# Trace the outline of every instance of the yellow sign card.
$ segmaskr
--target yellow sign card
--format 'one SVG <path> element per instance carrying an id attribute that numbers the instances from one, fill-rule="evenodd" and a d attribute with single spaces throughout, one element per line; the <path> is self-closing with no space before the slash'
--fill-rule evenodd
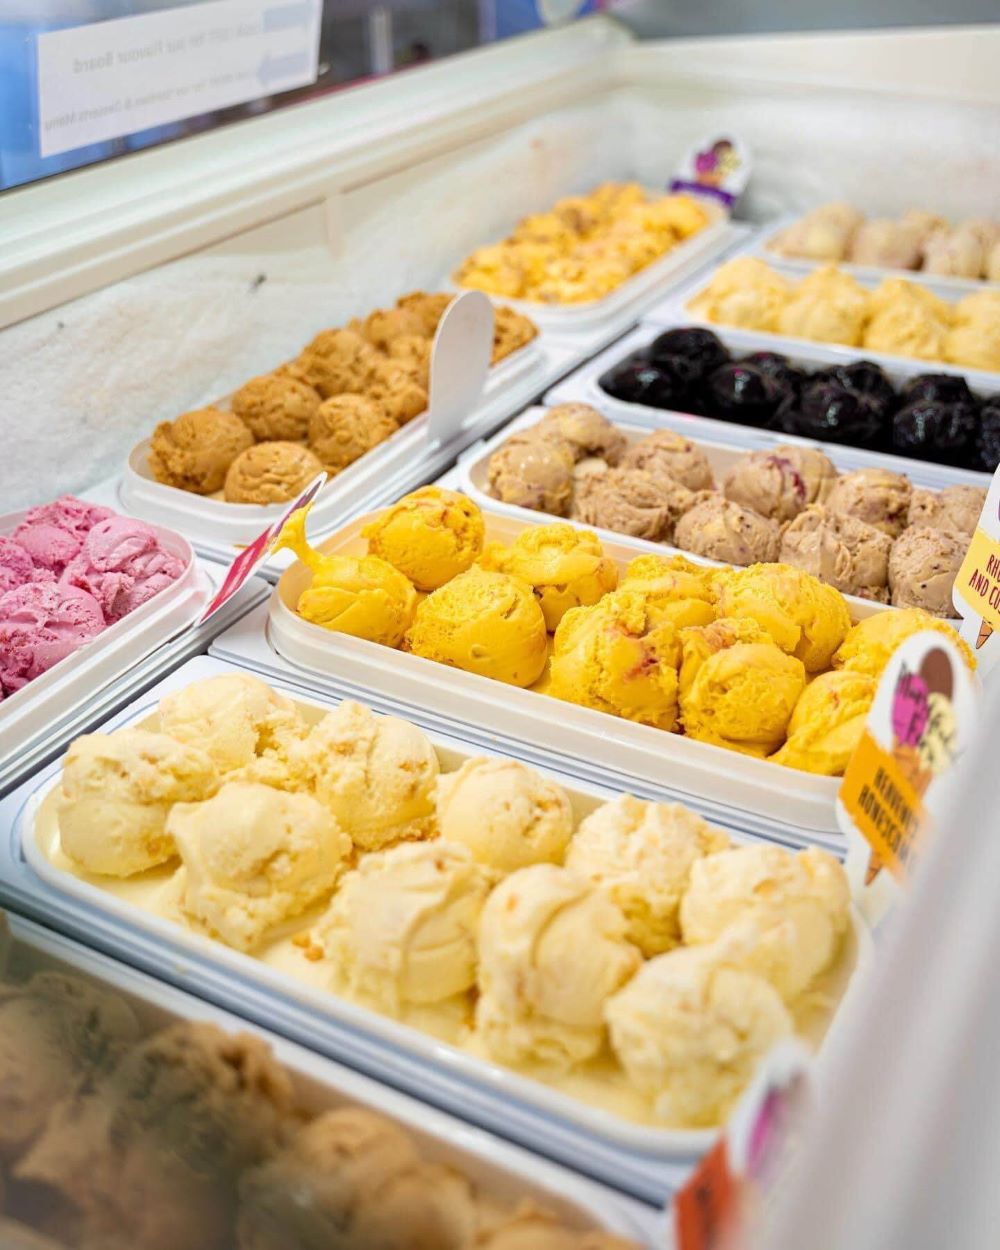
<path id="1" fill-rule="evenodd" d="M 1000 630 L 1000 541 L 991 537 L 981 527 L 977 529 L 955 580 L 955 590 L 976 614 L 995 630 Z"/>
<path id="2" fill-rule="evenodd" d="M 917 760 L 910 757 L 913 748 L 902 747 L 898 753 L 890 753 L 866 730 L 846 770 L 839 795 L 854 825 L 863 835 L 877 855 L 898 880 L 905 879 L 925 818 L 921 789 L 925 784 Z"/>

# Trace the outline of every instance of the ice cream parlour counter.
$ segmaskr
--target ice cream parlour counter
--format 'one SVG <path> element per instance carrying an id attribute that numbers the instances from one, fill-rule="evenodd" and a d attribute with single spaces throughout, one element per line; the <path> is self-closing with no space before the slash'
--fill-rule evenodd
<path id="1" fill-rule="evenodd" d="M 846 877 L 832 855 L 742 842 L 681 806 L 641 802 L 500 757 L 475 757 L 466 745 L 347 701 L 336 706 L 268 687 L 250 674 L 204 659 L 194 661 L 7 802 L 15 826 L 1 877 L 18 905 L 232 1009 L 652 1202 L 661 1200 L 702 1152 L 774 1039 L 796 1033 L 816 1045 L 830 1026 L 830 1006 L 849 993 L 869 956 L 868 938 L 849 905 Z M 704 1009 L 748 1012 L 740 1054 L 717 1054 L 700 1041 L 714 1034 L 683 1007 L 694 977 L 712 980 L 722 967 L 741 1001 Z M 651 1021 L 676 1011 L 675 1046 L 649 1045 L 663 1030 Z M 794 936 L 792 916 L 809 910 L 809 942 Z M 762 910 L 751 901 L 763 880 L 772 903 Z"/>
<path id="2" fill-rule="evenodd" d="M 147 975 L 12 914 L 7 925 L 0 912 L 0 1020 L 4 1025 L 2 1150 L 4 1189 L 0 1236 L 6 1246 L 74 1247 L 85 1234 L 95 1244 L 122 1243 L 140 1250 L 219 1250 L 305 1250 L 313 1233 L 347 1245 L 435 1246 L 439 1250 L 503 1249 L 510 1238 L 533 1236 L 546 1249 L 626 1250 L 654 1242 L 655 1213 L 331 1062 Z"/>
<path id="3" fill-rule="evenodd" d="M 904 474 L 917 486 L 988 485 L 991 465 L 1000 454 L 1000 415 L 994 415 L 1000 385 L 995 378 L 917 361 L 880 366 L 865 351 L 812 343 L 776 348 L 766 335 L 718 326 L 698 326 L 673 306 L 659 320 L 647 322 L 557 384 L 546 396 L 546 403 L 580 401 L 596 405 L 613 420 L 655 428 L 669 428 L 694 439 L 705 438 L 757 449 L 783 444 L 819 448 L 842 469 L 885 468 Z M 923 402 L 960 408 L 918 413 L 919 421 L 900 420 L 900 438 L 894 432 L 896 414 Z M 909 389 L 920 387 L 910 400 Z"/>

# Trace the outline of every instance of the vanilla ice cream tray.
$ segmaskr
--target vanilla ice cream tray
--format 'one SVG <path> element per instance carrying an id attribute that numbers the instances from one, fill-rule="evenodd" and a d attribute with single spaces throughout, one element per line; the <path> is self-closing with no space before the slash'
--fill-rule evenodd
<path id="1" fill-rule="evenodd" d="M 496 742 L 503 751 L 527 759 L 547 760 L 559 769 L 601 784 L 611 783 L 648 796 L 686 801 L 713 820 L 791 845 L 816 844 L 839 850 L 844 846 L 834 811 L 839 779 L 810 774 L 577 705 L 431 661 L 423 657 L 322 628 L 298 616 L 293 608 L 310 575 L 299 563 L 285 572 L 272 594 L 267 614 L 260 608 L 215 639 L 210 653 L 306 688 L 390 699 L 405 714 Z M 525 528 L 545 522 L 533 513 L 529 522 L 491 508 L 484 510 L 487 541 L 512 542 Z M 375 514 L 365 514 L 320 543 L 324 552 L 358 556 L 368 549 L 360 532 Z M 609 535 L 603 550 L 623 568 L 639 553 L 664 550 L 634 539 Z M 856 599 L 849 604 L 855 620 L 885 609 L 880 605 Z"/>
<path id="2" fill-rule="evenodd" d="M 924 283 L 940 294 L 952 293 L 957 297 L 983 289 L 1000 287 L 1000 283 L 981 278 L 968 278 L 928 273 L 918 270 L 859 264 L 848 261 L 831 262 L 784 255 L 773 248 L 781 232 L 801 219 L 804 214 L 791 214 L 769 223 L 766 227 L 756 232 L 747 242 L 744 250 L 765 260 L 774 267 L 795 276 L 803 276 L 830 263 L 835 263 L 839 269 L 854 276 L 860 281 L 881 281 L 887 278 L 897 278 Z"/>
<path id="3" fill-rule="evenodd" d="M 776 342 L 776 336 L 710 325 L 684 315 L 683 307 L 675 306 L 655 321 L 650 319 L 555 385 L 546 395 L 545 403 L 586 402 L 598 408 L 613 422 L 645 427 L 670 429 L 696 441 L 710 440 L 747 450 L 768 449 L 781 444 L 819 448 L 844 472 L 874 466 L 906 474 L 915 486 L 937 488 L 965 484 L 988 487 L 993 474 L 835 443 L 826 442 L 698 415 L 627 402 L 611 396 L 600 386 L 600 377 L 631 354 L 646 347 L 665 329 L 698 324 L 711 329 L 729 350 L 738 356 L 768 349 L 787 353 L 792 364 L 811 371 L 864 359 L 880 363 L 893 386 L 899 387 L 920 373 L 947 372 L 964 376 L 972 390 L 980 395 L 1000 394 L 1000 379 L 998 375 L 871 353 L 859 348 L 844 348 L 792 339 Z"/>
<path id="4" fill-rule="evenodd" d="M 96 878 L 82 878 L 59 864 L 55 796 L 61 767 L 58 761 L 0 803 L 0 827 L 10 828 L 10 836 L 0 844 L 0 895 L 14 907 L 286 1037 L 650 1203 L 663 1203 L 714 1139 L 714 1129 L 674 1130 L 637 1123 L 605 1107 L 597 1106 L 337 995 L 307 971 L 319 967 L 304 960 L 300 977 L 232 949 L 138 903 L 129 889 L 102 888 Z M 191 661 L 103 726 L 105 730 L 149 721 L 162 694 L 234 668 L 209 657 Z M 870 934 L 854 912 L 845 994 L 826 1036 L 835 1030 L 873 957 Z M 582 783 L 548 768 L 547 774 L 566 789 L 578 818 L 615 795 L 607 788 Z M 442 764 L 450 769 L 481 750 L 463 734 L 448 735 L 428 731 Z M 275 682 L 307 711 L 335 704 L 340 698 L 323 691 L 312 694 Z M 376 712 L 398 713 L 397 706 L 376 696 L 363 699 Z"/>
<path id="5" fill-rule="evenodd" d="M 229 1034 L 249 1033 L 263 1040 L 291 1078 L 298 1104 L 312 1116 L 344 1106 L 361 1107 L 394 1121 L 414 1138 L 422 1161 L 454 1167 L 466 1175 L 481 1193 L 513 1208 L 523 1200 L 540 1206 L 572 1228 L 593 1229 L 654 1244 L 653 1237 L 664 1222 L 661 1214 L 456 1119 L 417 1100 L 291 1042 L 256 1024 L 146 973 L 14 914 L 8 916 L 13 945 L 12 966 L 22 974 L 51 970 L 81 976 L 119 995 L 133 1008 L 145 1034 L 183 1020 L 210 1023 Z M 176 979 L 201 989 L 196 968 L 185 961 Z M 70 925 L 75 932 L 85 926 L 86 906 L 80 905 Z M 267 998 L 248 984 L 241 988 L 250 997 Z M 121 940 L 105 943 L 121 950 Z"/>
<path id="6" fill-rule="evenodd" d="M 558 521 L 595 532 L 604 544 L 624 542 L 645 553 L 665 555 L 681 554 L 694 563 L 724 567 L 726 563 L 693 554 L 669 545 L 628 536 L 600 527 L 503 502 L 489 493 L 488 473 L 490 458 L 514 433 L 531 428 L 543 418 L 547 410 L 544 406 L 532 406 L 497 434 L 469 449 L 460 459 L 456 468 L 455 488 L 468 495 L 482 508 L 514 517 L 528 525 Z M 721 483 L 728 470 L 750 450 L 727 442 L 697 438 L 697 445 L 705 454 L 717 484 Z M 875 611 L 894 610 L 889 606 L 847 594 L 845 597 L 858 618 Z M 616 426 L 625 436 L 630 446 L 649 435 L 649 428 L 616 421 Z M 841 448 L 829 444 L 830 459 L 838 469 L 844 468 L 836 454 Z"/>
<path id="7" fill-rule="evenodd" d="M 908 377 L 929 372 L 964 375 L 972 391 L 995 391 L 1000 384 L 1000 372 L 966 367 L 935 360 L 923 360 L 899 354 L 875 351 L 861 346 L 841 345 L 763 331 L 748 332 L 757 340 L 756 347 L 748 350 L 774 350 L 796 357 L 808 357 L 818 351 L 824 363 L 845 363 L 862 358 L 880 364 L 888 373 L 894 371 Z M 688 310 L 688 303 L 713 280 L 719 267 L 715 267 L 684 283 L 646 313 L 645 320 L 662 327 L 681 324 L 704 326 L 719 334 L 719 324 L 700 318 Z M 905 276 L 911 283 L 923 287 L 953 305 L 970 292 L 949 287 L 949 280 L 909 271 Z M 770 267 L 791 280 L 805 276 L 789 267 L 781 260 L 768 261 Z M 861 286 L 872 290 L 880 284 L 880 276 L 854 275 Z M 981 283 L 977 287 L 994 290 L 989 284 Z M 724 333 L 729 327 L 720 326 Z"/>
<path id="8" fill-rule="evenodd" d="M 604 297 L 575 303 L 552 304 L 485 293 L 495 302 L 508 306 L 529 317 L 547 334 L 593 348 L 632 325 L 650 304 L 676 285 L 685 281 L 751 237 L 748 228 L 732 222 L 726 210 L 713 201 L 702 201 L 710 220 L 705 227 L 633 275 Z M 445 285 L 455 292 L 473 289 L 459 285 L 453 272 Z"/>
<path id="9" fill-rule="evenodd" d="M 482 397 L 457 435 L 443 443 L 432 443 L 428 436 L 426 413 L 419 415 L 327 483 L 316 498 L 311 515 L 317 534 L 329 531 L 359 509 L 372 507 L 439 475 L 471 441 L 493 430 L 566 372 L 579 359 L 565 349 L 544 343 L 540 336 L 491 369 Z M 131 451 L 117 489 L 115 506 L 132 515 L 170 525 L 186 536 L 201 555 L 227 564 L 246 546 L 282 515 L 287 505 L 234 504 L 219 498 L 201 496 L 155 481 L 148 465 L 151 434 Z M 257 572 L 272 581 L 292 559 L 286 552 L 265 559 Z M 228 408 L 231 395 L 216 401 L 216 406 Z"/>
<path id="10" fill-rule="evenodd" d="M 30 766 L 38 751 L 51 747 L 73 709 L 84 709 L 121 675 L 151 655 L 172 638 L 193 625 L 208 604 L 213 584 L 185 537 L 159 525 L 154 525 L 164 550 L 184 562 L 183 572 L 175 581 L 15 693 L 0 701 L 0 793 Z M 0 516 L 0 534 L 9 535 L 26 516 L 24 511 Z"/>

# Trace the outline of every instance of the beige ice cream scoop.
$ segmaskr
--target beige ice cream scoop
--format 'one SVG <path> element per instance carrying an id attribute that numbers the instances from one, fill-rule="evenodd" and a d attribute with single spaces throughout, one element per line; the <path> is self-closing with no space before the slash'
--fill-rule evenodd
<path id="1" fill-rule="evenodd" d="M 133 1012 L 123 999 L 81 978 L 57 971 L 37 972 L 27 983 L 0 985 L 0 1160 L 12 1162 L 21 1156 L 44 1127 L 52 1110 L 61 1099 L 70 1095 L 81 1079 L 114 1066 L 126 1046 L 137 1040 L 140 1026 Z"/>
<path id="2" fill-rule="evenodd" d="M 534 429 L 537 433 L 547 438 L 552 437 L 568 444 L 576 461 L 593 456 L 603 459 L 610 465 L 616 465 L 626 451 L 627 443 L 626 436 L 595 408 L 585 403 L 563 403 L 550 408 Z"/>
<path id="3" fill-rule="evenodd" d="M 814 576 L 843 593 L 886 602 L 889 560 L 893 541 L 888 534 L 846 513 L 833 512 L 820 503 L 806 509 L 783 530 L 780 551 L 781 561 Z"/>
<path id="4" fill-rule="evenodd" d="M 467 1178 L 450 1168 L 422 1163 L 414 1142 L 394 1123 L 361 1107 L 343 1107 L 323 1113 L 298 1131 L 291 1143 L 273 1158 L 246 1173 L 239 1183 L 238 1250 L 307 1250 L 310 1246 L 359 1250 L 469 1250 L 479 1225 L 476 1196 Z"/>
<path id="5" fill-rule="evenodd" d="M 490 494 L 503 502 L 559 516 L 567 515 L 573 490 L 574 455 L 567 443 L 541 437 L 531 431 L 511 436 L 491 457 L 488 466 L 488 482 Z"/>
<path id="6" fill-rule="evenodd" d="M 153 432 L 148 459 L 149 467 L 155 479 L 164 484 L 201 495 L 210 495 L 223 488 L 227 472 L 234 459 L 254 443 L 254 438 L 247 426 L 234 414 L 210 407 L 182 414 L 173 421 L 161 422 Z"/>
<path id="7" fill-rule="evenodd" d="M 698 496 L 678 481 L 659 479 L 644 469 L 620 467 L 601 474 L 589 474 L 577 480 L 572 511 L 573 518 L 615 532 L 654 541 L 672 542 L 678 519 L 695 504 Z"/>
<path id="8" fill-rule="evenodd" d="M 920 608 L 938 617 L 951 618 L 957 614 L 952 602 L 952 587 L 969 546 L 969 536 L 951 531 L 926 527 L 911 526 L 895 541 L 889 560 L 889 584 L 893 606 Z"/>
<path id="9" fill-rule="evenodd" d="M 667 950 L 680 940 L 679 906 L 695 860 L 728 847 L 730 839 L 680 804 L 647 802 L 625 794 L 600 807 L 583 820 L 572 839 L 566 857 L 566 867 L 603 889 L 622 910 L 628 925 L 627 936 L 647 958 Z"/>
<path id="10" fill-rule="evenodd" d="M 214 794 L 220 781 L 213 760 L 201 747 L 176 741 L 168 735 L 135 728 L 85 735 L 72 742 L 63 765 L 58 816 L 62 850 L 89 873 L 119 877 L 130 877 L 173 859 L 177 852 L 172 836 L 165 827 L 172 804 L 204 800 Z"/>
<path id="11" fill-rule="evenodd" d="M 855 234 L 849 255 L 850 262 L 859 265 L 900 269 L 916 269 L 920 267 L 922 235 L 918 223 L 913 221 L 885 219 L 870 219 L 860 226 Z"/>
<path id="12" fill-rule="evenodd" d="M 826 506 L 831 512 L 847 515 L 881 530 L 896 539 L 906 527 L 912 492 L 911 482 L 904 475 L 878 468 L 866 468 L 844 474 L 835 482 L 826 499 Z"/>
<path id="13" fill-rule="evenodd" d="M 200 748 L 208 753 L 219 772 L 229 780 L 239 773 L 242 779 L 282 782 L 287 777 L 289 754 L 294 744 L 305 735 L 306 725 L 292 701 L 253 675 L 233 672 L 196 682 L 162 697 L 159 707 L 159 720 L 162 731 L 179 742 Z"/>
<path id="14" fill-rule="evenodd" d="M 986 498 L 987 488 L 967 485 L 955 485 L 938 491 L 916 488 L 912 491 L 908 517 L 908 527 L 930 527 L 935 529 L 955 531 L 970 536 L 975 532 Z"/>
<path id="15" fill-rule="evenodd" d="M 438 778 L 436 795 L 438 823 L 443 841 L 466 846 L 477 862 L 498 873 L 506 874 L 538 862 L 560 862 L 573 834 L 573 812 L 569 797 L 559 785 L 517 760 L 479 756 L 465 761 L 459 769 Z"/>
<path id="16" fill-rule="evenodd" d="M 605 1010 L 612 1048 L 633 1086 L 648 1098 L 658 1122 L 676 1128 L 709 1127 L 723 1123 L 754 1076 L 757 1066 L 775 1043 L 794 1033 L 793 1022 L 779 994 L 765 979 L 733 962 L 735 942 L 728 939 L 710 946 L 674 949 L 649 961 L 625 988 L 608 1000 Z"/>
<path id="17" fill-rule="evenodd" d="M 604 1039 L 603 1007 L 606 999 L 632 977 L 641 963 L 641 954 L 626 938 L 626 920 L 616 904 L 582 876 L 554 865 L 540 864 L 512 873 L 493 891 L 483 911 L 479 936 L 479 982 L 481 994 L 476 1013 L 476 1030 L 492 1054 L 506 1063 L 535 1061 L 564 1067 L 590 1059 L 599 1051 Z"/>
<path id="18" fill-rule="evenodd" d="M 309 445 L 329 474 L 335 475 L 391 436 L 398 427 L 397 422 L 390 416 L 379 402 L 364 395 L 347 393 L 325 400 L 309 420 Z"/>
<path id="19" fill-rule="evenodd" d="M 260 783 L 230 782 L 206 802 L 175 804 L 166 824 L 182 859 L 182 906 L 187 915 L 230 946 L 247 952 L 256 948 L 278 926 L 325 899 L 332 892 L 351 849 L 351 840 L 328 810 L 310 795 L 285 792 Z"/>
<path id="20" fill-rule="evenodd" d="M 711 489 L 714 484 L 711 467 L 703 450 L 690 440 L 670 430 L 657 430 L 631 446 L 622 458 L 622 467 L 646 470 L 660 484 L 665 486 L 669 480 L 678 482 L 692 491 Z"/>
<path id="21" fill-rule="evenodd" d="M 703 496 L 677 522 L 674 539 L 677 546 L 696 555 L 726 563 L 742 566 L 776 560 L 780 545 L 780 528 L 776 522 L 715 492 Z"/>
<path id="22" fill-rule="evenodd" d="M 227 502 L 263 505 L 293 501 L 317 475 L 323 471 L 323 466 L 316 455 L 306 447 L 296 442 L 271 441 L 258 443 L 239 454 L 230 466 L 225 479 L 224 491 Z"/>
<path id="23" fill-rule="evenodd" d="M 758 844 L 734 848 L 696 862 L 692 867 L 690 882 L 681 904 L 680 916 L 684 942 L 692 947 L 714 942 L 739 921 L 752 920 L 762 936 L 738 957 L 738 965 L 768 980 L 788 1003 L 798 997 L 833 962 L 848 926 L 849 887 L 842 865 L 830 854 L 813 848 L 796 853 L 772 845 Z"/>
<path id="24" fill-rule="evenodd" d="M 793 460 L 775 451 L 752 451 L 745 455 L 729 470 L 723 482 L 722 490 L 726 498 L 765 517 L 780 522 L 790 521 L 806 507 L 809 501 L 806 482 Z"/>
<path id="25" fill-rule="evenodd" d="M 397 1015 L 405 1005 L 438 1003 L 470 990 L 476 981 L 476 936 L 481 912 L 490 887 L 490 876 L 463 845 L 437 841 L 405 844 L 364 856 L 357 869 L 347 875 L 317 928 L 317 936 L 332 967 L 335 981 L 355 995 Z"/>
<path id="26" fill-rule="evenodd" d="M 319 722 L 295 753 L 294 778 L 331 811 L 359 849 L 369 851 L 384 848 L 400 840 L 427 837 L 434 831 L 434 789 L 440 766 L 432 743 L 414 724 L 389 716 L 380 716 L 356 702 L 346 700 Z"/>
<path id="27" fill-rule="evenodd" d="M 263 442 L 271 440 L 300 442 L 307 437 L 309 421 L 321 402 L 320 394 L 306 383 L 287 374 L 271 373 L 251 379 L 233 397 L 231 403 L 232 412 L 244 422 L 256 440 Z"/>

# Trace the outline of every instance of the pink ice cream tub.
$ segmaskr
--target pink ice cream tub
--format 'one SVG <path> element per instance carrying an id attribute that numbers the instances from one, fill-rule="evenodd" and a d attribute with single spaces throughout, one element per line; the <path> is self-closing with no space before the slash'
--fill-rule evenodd
<path id="1" fill-rule="evenodd" d="M 86 539 L 78 552 L 60 550 L 57 542 L 49 543 L 42 524 L 38 533 L 39 550 L 51 553 L 54 568 L 6 596 L 7 633 L 16 639 L 0 657 L 0 670 L 18 687 L 0 701 L 0 765 L 16 751 L 26 751 L 58 731 L 59 723 L 97 692 L 199 618 L 210 598 L 211 583 L 199 566 L 190 544 L 176 532 L 154 525 L 155 541 L 129 518 L 111 514 L 95 523 L 91 517 Z M 27 512 L 0 515 L 0 549 L 26 517 Z"/>

